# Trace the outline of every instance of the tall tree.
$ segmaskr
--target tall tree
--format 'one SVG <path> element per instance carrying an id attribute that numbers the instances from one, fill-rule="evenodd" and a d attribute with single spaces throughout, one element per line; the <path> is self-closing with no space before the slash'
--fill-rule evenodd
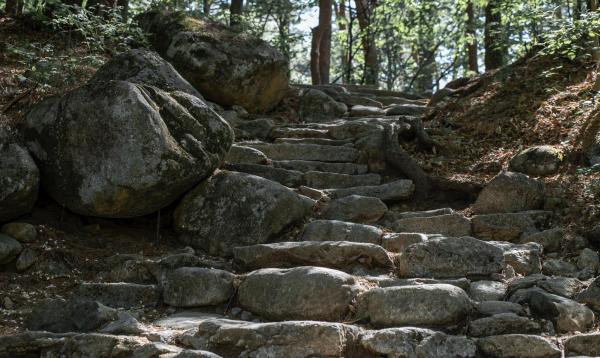
<path id="1" fill-rule="evenodd" d="M 363 79 L 365 84 L 378 85 L 378 73 L 379 69 L 378 54 L 376 43 L 376 35 L 372 26 L 372 22 L 375 9 L 377 5 L 377 0 L 355 0 L 359 25 L 361 32 L 361 39 L 364 57 L 364 68 Z"/>
<path id="2" fill-rule="evenodd" d="M 210 11 L 212 2 L 212 0 L 202 0 L 202 15 L 206 17 L 207 17 L 210 15 Z"/>
<path id="3" fill-rule="evenodd" d="M 332 0 L 319 0 L 319 23 L 316 27 L 312 29 L 311 58 L 311 76 L 313 84 L 325 84 L 330 82 L 330 77 L 331 37 L 332 5 Z"/>
<path id="4" fill-rule="evenodd" d="M 5 14 L 9 16 L 17 16 L 22 14 L 23 8 L 24 5 L 23 0 L 6 0 L 5 9 Z"/>
<path id="5" fill-rule="evenodd" d="M 347 16 L 346 5 L 343 0 L 339 0 L 334 3 L 334 5 L 336 16 L 336 20 L 339 32 L 344 35 L 342 37 L 347 33 L 348 24 L 348 20 Z M 346 74 L 349 69 L 349 55 L 350 51 L 344 42 L 341 47 L 340 52 L 340 67 L 342 75 L 341 78 L 344 79 Z"/>
<path id="6" fill-rule="evenodd" d="M 240 24 L 241 22 L 241 18 L 243 7 L 243 0 L 231 0 L 230 9 L 230 26 L 236 26 Z"/>
<path id="7" fill-rule="evenodd" d="M 478 51 L 477 42 L 476 21 L 473 0 L 468 0 L 466 8 L 467 18 L 466 31 L 468 38 L 467 51 L 468 63 L 468 67 L 469 71 L 477 73 L 479 72 L 478 63 Z"/>
<path id="8" fill-rule="evenodd" d="M 485 57 L 485 65 L 486 71 L 489 70 L 498 68 L 504 65 L 505 61 L 505 49 L 501 20 L 502 22 L 501 3 L 502 0 L 489 0 L 485 8 L 485 29 L 484 33 Z"/>

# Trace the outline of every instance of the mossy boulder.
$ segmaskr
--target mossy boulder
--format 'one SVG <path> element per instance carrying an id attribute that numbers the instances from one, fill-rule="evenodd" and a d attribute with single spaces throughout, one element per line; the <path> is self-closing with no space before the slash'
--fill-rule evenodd
<path id="1" fill-rule="evenodd" d="M 121 81 L 111 81 L 83 86 L 60 97 L 49 98 L 36 106 L 26 115 L 25 128 L 26 143 L 40 166 L 42 185 L 54 199 L 74 212 L 85 215 L 116 218 L 133 217 L 151 213 L 169 204 L 212 173 L 220 164 L 232 144 L 233 134 L 227 123 L 198 98 L 183 92 L 165 92 L 153 87 Z"/>
<path id="2" fill-rule="evenodd" d="M 510 168 L 511 170 L 533 176 L 544 176 L 556 174 L 560 166 L 564 159 L 564 152 L 559 148 L 547 145 L 541 145 L 528 148 L 520 152 L 510 160 Z"/>
<path id="3" fill-rule="evenodd" d="M 206 99 L 226 106 L 239 105 L 252 112 L 267 112 L 277 105 L 285 94 L 289 84 L 288 61 L 278 50 L 259 39 L 244 33 L 234 31 L 228 27 L 204 20 L 188 17 L 181 13 L 155 10 L 140 15 L 137 20 L 150 35 L 150 42 L 160 55 L 172 63 L 179 73 L 197 89 Z"/>

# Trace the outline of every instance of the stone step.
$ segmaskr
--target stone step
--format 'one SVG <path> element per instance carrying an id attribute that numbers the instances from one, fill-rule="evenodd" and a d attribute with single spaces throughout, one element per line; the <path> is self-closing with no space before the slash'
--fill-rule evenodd
<path id="1" fill-rule="evenodd" d="M 290 138 L 294 138 L 298 139 L 305 138 L 316 138 L 325 139 L 329 138 L 329 130 L 326 128 L 315 128 L 283 126 L 281 127 L 277 127 L 272 129 L 269 135 L 269 137 L 273 139 Z"/>
<path id="2" fill-rule="evenodd" d="M 393 272 L 394 265 L 390 255 L 380 246 L 373 244 L 339 241 L 306 241 L 302 242 L 286 242 L 248 246 L 234 248 L 234 262 L 239 269 L 246 271 L 264 268 L 286 268 L 300 266 L 317 266 L 337 269 L 348 272 L 352 272 L 358 268 L 363 270 L 382 269 L 386 272 Z"/>
<path id="3" fill-rule="evenodd" d="M 414 191 L 414 183 L 410 180 L 403 179 L 379 185 L 371 186 L 361 186 L 349 188 L 333 189 L 324 190 L 332 199 L 342 198 L 348 196 L 355 195 L 378 198 L 383 201 L 398 201 L 410 198 Z"/>
<path id="4" fill-rule="evenodd" d="M 231 163 L 226 163 L 223 167 L 229 170 L 246 173 L 262 177 L 269 180 L 274 181 L 289 187 L 297 187 L 305 183 L 304 173 L 297 171 L 284 169 L 266 165 L 251 164 Z"/>
<path id="5" fill-rule="evenodd" d="M 272 143 L 256 142 L 241 142 L 239 145 L 251 147 L 259 150 L 265 154 L 269 158 L 273 160 L 303 160 L 327 162 L 346 162 L 353 163 L 357 161 L 360 155 L 359 151 L 351 147 L 309 144 Z"/>
<path id="6" fill-rule="evenodd" d="M 454 214 L 449 214 L 430 216 L 421 216 L 406 217 L 395 221 L 392 225 L 393 230 L 397 232 L 412 232 L 430 234 L 439 234 L 445 236 L 471 236 L 471 220 L 460 214 Z"/>
<path id="7" fill-rule="evenodd" d="M 316 161 L 294 160 L 283 160 L 279 161 L 272 161 L 273 167 L 304 172 L 314 171 L 344 174 L 366 174 L 368 170 L 368 166 L 367 165 L 351 163 L 340 163 Z"/>
<path id="8" fill-rule="evenodd" d="M 381 245 L 384 232 L 379 228 L 374 226 L 335 220 L 315 220 L 305 225 L 302 236 L 302 241 L 345 241 L 367 243 Z"/>
<path id="9" fill-rule="evenodd" d="M 341 146 L 346 146 L 353 147 L 353 142 L 350 140 L 340 140 L 321 138 L 312 138 L 278 138 L 274 140 L 274 143 L 278 143 L 301 144 L 315 144 L 320 145 Z"/>
<path id="10" fill-rule="evenodd" d="M 306 186 L 317 189 L 340 188 L 346 188 L 362 186 L 368 186 L 379 185 L 381 182 L 381 177 L 377 174 L 369 174 L 355 175 L 343 174 L 314 171 L 310 171 L 305 173 L 304 177 Z"/>
<path id="11" fill-rule="evenodd" d="M 385 109 L 385 114 L 388 116 L 402 115 L 409 116 L 422 116 L 426 112 L 428 108 L 424 105 L 402 104 L 396 104 L 398 105 L 393 105 Z"/>

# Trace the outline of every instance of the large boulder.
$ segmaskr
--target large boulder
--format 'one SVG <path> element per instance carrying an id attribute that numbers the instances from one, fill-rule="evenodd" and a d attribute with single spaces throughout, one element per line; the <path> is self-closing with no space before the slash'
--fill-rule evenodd
<path id="1" fill-rule="evenodd" d="M 106 82 L 112 80 L 117 80 L 126 81 L 138 84 L 151 85 L 168 92 L 175 91 L 181 91 L 197 97 L 202 98 L 201 94 L 186 80 L 175 70 L 171 64 L 163 59 L 155 52 L 143 49 L 132 49 L 116 56 L 102 66 L 98 70 L 90 80 L 89 83 L 95 83 Z"/>
<path id="2" fill-rule="evenodd" d="M 225 26 L 203 20 L 188 17 L 183 14 L 164 11 L 150 11 L 140 16 L 139 20 L 143 28 L 151 34 L 150 41 L 159 54 L 172 63 L 181 75 L 186 79 L 207 99 L 222 105 L 239 105 L 252 112 L 266 112 L 278 104 L 287 91 L 289 81 L 288 62 L 282 54 L 262 40 L 243 33 L 235 32 Z"/>
<path id="3" fill-rule="evenodd" d="M 0 176 L 0 222 L 4 222 L 29 212 L 32 208 L 37 198 L 39 183 L 39 170 L 28 152 L 18 144 L 10 143 L 3 138 L 3 134 L 0 133 Z"/>
<path id="4" fill-rule="evenodd" d="M 183 241 L 196 248 L 202 249 L 214 254 L 230 256 L 234 247 L 265 243 L 290 225 L 301 220 L 310 213 L 313 203 L 311 199 L 299 195 L 282 185 L 257 176 L 236 172 L 222 171 L 199 185 L 185 196 L 175 211 L 175 228 Z"/>
<path id="5" fill-rule="evenodd" d="M 86 85 L 68 93 L 61 98 L 55 97 L 44 101 L 33 108 L 27 115 L 25 123 L 25 135 L 27 144 L 39 164 L 45 189 L 57 201 L 76 213 L 93 216 L 119 218 L 149 214 L 171 203 L 200 181 L 209 176 L 220 164 L 232 143 L 233 133 L 227 123 L 198 98 L 182 92 L 165 92 L 153 87 L 121 81 L 111 81 Z"/>
<path id="6" fill-rule="evenodd" d="M 492 179 L 481 192 L 472 208 L 474 214 L 483 214 L 507 212 L 514 212 L 537 209 L 541 208 L 544 198 L 544 187 L 542 182 L 530 178 L 525 174 L 510 172 L 501 172 Z"/>

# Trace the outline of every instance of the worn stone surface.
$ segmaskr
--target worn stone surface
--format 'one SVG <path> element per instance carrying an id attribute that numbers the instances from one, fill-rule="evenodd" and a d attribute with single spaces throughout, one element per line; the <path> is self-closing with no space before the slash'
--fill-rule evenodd
<path id="1" fill-rule="evenodd" d="M 235 275 L 223 270 L 194 267 L 182 267 L 167 275 L 165 282 L 163 282 L 163 301 L 169 305 L 179 307 L 195 307 L 212 305 L 216 305 L 227 302 L 233 294 L 234 290 L 233 284 Z"/>
<path id="2" fill-rule="evenodd" d="M 453 357 L 462 358 L 473 358 L 478 356 L 477 348 L 475 340 L 462 336 L 454 336 L 445 334 L 441 332 L 437 332 L 432 335 L 424 339 L 417 348 L 416 352 L 418 358 L 424 358 L 428 357 L 435 358 Z"/>
<path id="3" fill-rule="evenodd" d="M 401 328 L 390 328 L 378 330 L 372 330 L 366 331 L 360 335 L 359 340 L 362 347 L 371 353 L 388 357 L 417 357 L 416 352 L 417 348 L 424 339 L 436 333 L 429 329 L 410 327 L 403 327 Z"/>
<path id="4" fill-rule="evenodd" d="M 386 115 L 389 116 L 397 115 L 418 116 L 422 115 L 426 112 L 427 108 L 426 106 L 415 105 L 411 104 L 398 104 L 390 107 L 386 109 Z"/>
<path id="5" fill-rule="evenodd" d="M 364 186 L 358 187 L 327 190 L 326 192 L 330 197 L 335 199 L 353 195 L 358 195 L 362 196 L 375 197 L 387 202 L 388 201 L 399 201 L 411 197 L 414 191 L 414 183 L 410 180 L 398 180 L 395 181 L 375 186 Z"/>
<path id="6" fill-rule="evenodd" d="M 176 68 L 178 72 L 194 86 L 208 100 L 227 106 L 236 105 L 242 106 L 251 112 L 265 112 L 277 105 L 286 93 L 289 81 L 288 63 L 284 56 L 265 42 L 248 34 L 232 31 L 229 27 L 186 16 L 182 13 L 155 10 L 146 13 L 138 17 L 141 26 L 151 34 L 150 41 L 155 49 Z"/>
<path id="7" fill-rule="evenodd" d="M 600 311 L 600 276 L 594 280 L 592 282 L 588 287 L 583 290 L 577 295 L 575 299 L 579 302 L 583 303 L 587 305 L 596 311 Z"/>
<path id="8" fill-rule="evenodd" d="M 445 278 L 468 277 L 486 277 L 501 272 L 503 267 L 503 256 L 501 250 L 485 242 L 470 237 L 442 238 L 431 238 L 424 242 L 411 245 L 397 258 L 397 271 L 400 277 L 426 277 Z"/>
<path id="9" fill-rule="evenodd" d="M 439 234 L 452 237 L 467 236 L 471 236 L 471 224 L 469 219 L 459 214 L 448 214 L 446 215 L 442 215 L 427 217 L 417 217 L 405 218 L 395 221 L 392 227 L 397 232 L 412 232 L 428 234 Z"/>
<path id="10" fill-rule="evenodd" d="M 268 138 L 275 125 L 272 119 L 266 118 L 258 118 L 258 119 L 239 121 L 241 122 L 236 123 L 235 129 L 236 133 L 236 138 L 244 138 L 257 139 L 264 140 Z"/>
<path id="11" fill-rule="evenodd" d="M 506 264 L 511 266 L 517 274 L 529 275 L 541 273 L 542 265 L 541 261 L 542 249 L 541 245 L 533 242 L 522 244 L 513 244 L 508 242 L 490 241 L 489 243 L 499 248 L 503 251 L 504 259 Z"/>
<path id="12" fill-rule="evenodd" d="M 39 255 L 39 251 L 29 247 L 25 247 L 19 255 L 15 264 L 17 271 L 24 271 L 33 265 L 34 265 L 37 260 Z"/>
<path id="13" fill-rule="evenodd" d="M 0 265 L 6 264 L 16 259 L 19 254 L 23 249 L 22 245 L 16 240 L 11 237 L 1 234 L 0 235 Z"/>
<path id="14" fill-rule="evenodd" d="M 590 309 L 575 301 L 556 295 L 539 291 L 531 293 L 529 304 L 533 312 L 538 315 L 552 320 L 557 331 L 563 333 L 573 331 L 585 332 L 589 330 L 594 323 L 594 313 Z"/>
<path id="15" fill-rule="evenodd" d="M 462 323 L 468 316 L 472 309 L 471 303 L 466 293 L 461 289 L 455 286 L 444 284 L 424 284 L 424 285 L 381 288 L 371 290 L 367 293 L 368 315 L 372 324 L 379 327 L 404 326 L 446 327 Z"/>
<path id="16" fill-rule="evenodd" d="M 540 336 L 519 334 L 509 334 L 505 335 L 499 335 L 482 338 L 477 341 L 477 345 L 481 353 L 491 357 L 502 358 L 560 358 L 562 353 L 555 343 L 546 338 Z"/>
<path id="17" fill-rule="evenodd" d="M 92 300 L 75 300 L 53 299 L 46 299 L 33 307 L 33 309 L 26 322 L 26 327 L 30 330 L 40 330 L 59 333 L 66 332 L 85 332 L 94 330 L 98 328 L 102 325 L 117 318 L 117 311 Z"/>
<path id="18" fill-rule="evenodd" d="M 246 270 L 251 270 L 260 268 L 306 266 L 318 266 L 346 270 L 351 269 L 356 266 L 362 266 L 369 269 L 374 268 L 381 268 L 392 271 L 394 265 L 388 254 L 381 246 L 365 243 L 338 241 L 323 241 L 321 242 L 287 242 L 240 247 L 234 249 L 234 259 L 239 268 Z"/>
<path id="19" fill-rule="evenodd" d="M 315 89 L 309 89 L 302 95 L 300 105 L 300 110 L 299 114 L 303 121 L 309 123 L 320 123 L 330 121 L 341 117 L 347 110 L 347 106 L 343 103 L 338 102 L 322 91 Z"/>
<path id="20" fill-rule="evenodd" d="M 313 171 L 328 172 L 344 174 L 364 174 L 368 171 L 368 167 L 362 164 L 348 163 L 333 163 L 316 161 L 294 160 L 283 160 L 279 161 L 273 161 L 272 163 L 274 167 L 305 172 Z"/>
<path id="21" fill-rule="evenodd" d="M 243 142 L 243 145 L 257 149 L 264 153 L 269 158 L 275 160 L 297 160 L 327 162 L 346 162 L 353 163 L 359 158 L 359 151 L 351 147 L 342 146 L 320 145 L 313 144 L 265 143 Z"/>
<path id="22" fill-rule="evenodd" d="M 79 214 L 107 217 L 132 217 L 151 213 L 171 203 L 194 185 L 211 174 L 221 162 L 233 141 L 232 131 L 225 121 L 199 99 L 182 92 L 167 93 L 152 87 L 120 81 L 112 81 L 98 84 L 90 84 L 69 92 L 60 98 L 54 97 L 39 103 L 27 114 L 25 122 L 26 143 L 40 166 L 44 188 L 59 203 Z"/>
<path id="23" fill-rule="evenodd" d="M 351 107 L 350 112 L 350 116 L 353 117 L 361 117 L 366 116 L 364 117 L 373 116 L 382 116 L 386 115 L 385 111 L 382 109 L 377 107 L 371 106 L 357 105 L 355 105 Z"/>
<path id="24" fill-rule="evenodd" d="M 547 224 L 551 216 L 551 212 L 545 211 L 526 211 L 517 213 L 505 213 L 476 215 L 471 218 L 473 234 L 476 237 L 485 240 L 508 241 L 515 241 L 519 239 L 522 234 L 530 234 L 536 232 Z"/>
<path id="25" fill-rule="evenodd" d="M 565 352 L 572 355 L 576 354 L 590 356 L 600 356 L 600 333 L 591 333 L 589 334 L 580 334 L 567 338 L 564 343 L 565 345 Z"/>
<path id="26" fill-rule="evenodd" d="M 479 302 L 486 301 L 499 301 L 503 300 L 506 294 L 507 290 L 507 284 L 497 281 L 487 281 L 477 281 L 471 282 L 468 292 L 469 296 L 475 301 Z"/>
<path id="27" fill-rule="evenodd" d="M 265 154 L 256 149 L 244 146 L 234 144 L 231 147 L 224 160 L 230 163 L 256 164 L 266 164 L 268 159 Z"/>
<path id="28" fill-rule="evenodd" d="M 472 207 L 473 213 L 478 214 L 500 213 L 507 212 L 515 212 L 529 210 L 540 209 L 543 204 L 544 196 L 543 192 L 544 188 L 543 183 L 531 178 L 524 174 L 511 172 L 501 172 L 489 181 L 479 195 L 476 201 Z"/>
<path id="29" fill-rule="evenodd" d="M 475 308 L 476 312 L 480 315 L 485 316 L 492 316 L 497 314 L 510 313 L 520 315 L 524 315 L 525 311 L 524 307 L 517 303 L 505 301 L 484 301 L 482 302 L 476 303 Z"/>
<path id="30" fill-rule="evenodd" d="M 584 248 L 577 259 L 577 267 L 582 270 L 587 269 L 595 273 L 598 269 L 600 265 L 600 258 L 597 251 L 588 248 Z"/>
<path id="31" fill-rule="evenodd" d="M 222 167 L 228 170 L 246 173 L 262 177 L 269 180 L 279 183 L 288 187 L 297 187 L 305 183 L 304 174 L 298 171 L 288 170 L 280 168 L 276 168 L 268 165 L 250 164 L 226 164 Z"/>
<path id="32" fill-rule="evenodd" d="M 306 185 L 312 188 L 322 189 L 337 188 L 344 188 L 374 185 L 379 185 L 381 181 L 381 177 L 377 174 L 370 173 L 372 174 L 353 175 L 334 173 L 311 171 L 305 173 L 304 177 Z"/>
<path id="33" fill-rule="evenodd" d="M 37 237 L 37 230 L 35 226 L 31 224 L 19 222 L 15 222 L 11 223 L 7 223 L 1 227 L 0 232 L 8 236 L 13 238 L 22 243 L 31 243 L 36 241 Z"/>
<path id="34" fill-rule="evenodd" d="M 559 228 L 550 229 L 522 236 L 519 241 L 521 243 L 536 242 L 543 246 L 545 252 L 551 253 L 559 250 L 564 239 L 565 234 L 563 229 Z"/>
<path id="35" fill-rule="evenodd" d="M 99 302 L 107 306 L 115 308 L 120 308 L 149 307 L 156 306 L 160 300 L 160 294 L 156 285 L 146 285 L 130 283 L 95 283 L 89 282 L 80 284 L 74 291 L 73 294 L 77 299 L 94 300 Z"/>
<path id="36" fill-rule="evenodd" d="M 40 178 L 40 174 L 38 168 L 29 153 L 24 148 L 17 144 L 8 141 L 1 137 L 2 143 L 0 145 L 0 223 L 16 218 L 30 211 L 37 200 Z"/>
<path id="37" fill-rule="evenodd" d="M 384 215 L 387 210 L 387 206 L 379 199 L 374 197 L 367 197 L 356 195 L 350 195 L 331 201 L 321 214 L 321 218 L 329 220 L 338 220 L 359 223 L 372 223 L 377 221 Z"/>
<path id="38" fill-rule="evenodd" d="M 405 251 L 411 245 L 424 242 L 428 240 L 428 236 L 426 234 L 416 233 L 388 233 L 383 236 L 382 241 L 382 246 L 387 250 L 393 252 L 400 253 Z"/>
<path id="39" fill-rule="evenodd" d="M 340 321 L 349 313 L 350 305 L 358 291 L 353 277 L 340 271 L 317 267 L 299 267 L 290 269 L 261 269 L 248 274 L 243 280 L 238 290 L 238 299 L 241 307 L 253 313 L 272 320 L 288 320 L 301 319 L 331 321 Z"/>
<path id="40" fill-rule="evenodd" d="M 302 237 L 303 241 L 338 241 L 361 242 L 375 244 L 381 244 L 383 231 L 377 227 L 373 226 L 336 220 L 315 220 L 305 225 Z"/>
<path id="41" fill-rule="evenodd" d="M 181 91 L 202 99 L 201 94 L 186 80 L 175 70 L 171 64 L 163 59 L 156 52 L 144 49 L 133 49 L 119 54 L 111 59 L 98 69 L 88 83 L 95 83 L 106 82 L 112 80 L 117 80 L 140 84 L 153 86 L 167 92 L 176 91 Z"/>
<path id="42" fill-rule="evenodd" d="M 543 273 L 550 276 L 554 275 L 557 276 L 564 276 L 571 277 L 576 275 L 577 269 L 576 265 L 570 262 L 566 261 L 562 259 L 546 259 L 543 263 Z"/>
<path id="43" fill-rule="evenodd" d="M 233 247 L 263 243 L 292 224 L 303 219 L 310 212 L 313 202 L 306 197 L 300 196 L 282 185 L 259 177 L 243 173 L 222 171 L 198 186 L 186 195 L 175 211 L 174 225 L 183 240 L 196 248 L 204 249 L 213 254 L 231 255 Z"/>
<path id="44" fill-rule="evenodd" d="M 535 176 L 541 176 L 550 175 L 556 173 L 560 165 L 564 158 L 564 154 L 561 149 L 546 145 L 542 145 L 528 148 L 520 152 L 510 160 L 510 168 L 515 171 Z"/>
<path id="45" fill-rule="evenodd" d="M 487 317 L 478 319 L 470 322 L 468 328 L 468 335 L 474 337 L 483 337 L 507 334 L 538 334 L 542 332 L 542 326 L 534 320 L 526 317 L 519 316 L 513 313 L 502 313 Z"/>

